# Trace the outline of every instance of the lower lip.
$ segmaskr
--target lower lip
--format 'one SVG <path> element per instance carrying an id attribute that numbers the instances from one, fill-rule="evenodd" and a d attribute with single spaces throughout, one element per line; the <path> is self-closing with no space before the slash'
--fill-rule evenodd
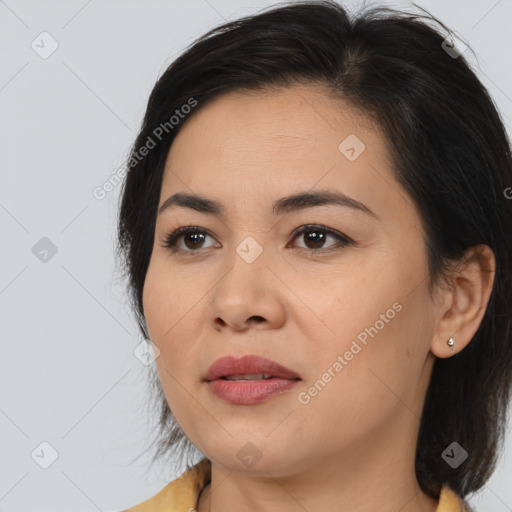
<path id="1" fill-rule="evenodd" d="M 261 402 L 275 395 L 286 391 L 292 388 L 298 381 L 282 378 L 273 378 L 269 379 L 238 381 L 222 379 L 218 379 L 208 382 L 210 390 L 219 398 L 229 403 L 241 405 L 249 405 Z"/>

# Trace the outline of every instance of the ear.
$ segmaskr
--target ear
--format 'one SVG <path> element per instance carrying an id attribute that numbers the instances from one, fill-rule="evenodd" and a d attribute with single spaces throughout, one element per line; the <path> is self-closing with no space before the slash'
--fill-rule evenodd
<path id="1" fill-rule="evenodd" d="M 494 283 L 495 271 L 495 255 L 488 245 L 476 245 L 469 249 L 451 272 L 448 285 L 442 289 L 438 290 L 436 304 L 438 320 L 435 333 L 430 349 L 435 356 L 442 358 L 448 357 L 464 349 L 474 336 L 480 325 L 485 313 Z M 452 351 L 447 343 L 451 337 L 455 342 Z"/>

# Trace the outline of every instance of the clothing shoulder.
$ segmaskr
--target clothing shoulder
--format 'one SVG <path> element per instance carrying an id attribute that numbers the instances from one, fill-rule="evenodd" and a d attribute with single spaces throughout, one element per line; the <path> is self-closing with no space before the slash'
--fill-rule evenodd
<path id="1" fill-rule="evenodd" d="M 439 500 L 439 503 L 436 512 L 474 512 L 469 507 L 467 503 L 454 492 L 448 485 L 444 485 L 442 488 Z"/>
<path id="2" fill-rule="evenodd" d="M 171 482 L 154 496 L 147 500 L 122 512 L 187 512 L 195 507 L 199 495 L 204 486 L 209 483 L 211 466 L 208 459 L 204 458 L 196 464 L 187 470 L 178 478 Z"/>

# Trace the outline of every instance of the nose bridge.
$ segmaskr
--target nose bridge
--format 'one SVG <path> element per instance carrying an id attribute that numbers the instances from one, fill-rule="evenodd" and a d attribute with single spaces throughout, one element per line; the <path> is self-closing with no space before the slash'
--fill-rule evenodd
<path id="1" fill-rule="evenodd" d="M 242 259 L 245 263 L 249 265 L 253 265 L 257 260 L 260 260 L 260 266 L 263 259 L 262 256 L 264 251 L 263 242 L 259 242 L 254 237 L 249 235 L 244 238 L 238 245 L 236 248 L 236 252 L 240 259 Z M 260 241 L 264 237 L 259 237 Z M 266 251 L 267 253 L 268 249 L 267 247 Z"/>
<path id="2" fill-rule="evenodd" d="M 241 285 L 246 287 L 242 292 L 248 294 L 255 290 L 255 285 L 263 285 L 262 277 L 267 270 L 265 265 L 268 265 L 268 255 L 269 249 L 264 249 L 263 243 L 258 242 L 254 236 L 248 235 L 233 248 L 233 253 L 228 259 L 228 264 L 230 269 L 226 277 L 232 283 Z M 260 241 L 264 237 L 259 237 Z M 247 288 L 250 283 L 250 289 Z"/>

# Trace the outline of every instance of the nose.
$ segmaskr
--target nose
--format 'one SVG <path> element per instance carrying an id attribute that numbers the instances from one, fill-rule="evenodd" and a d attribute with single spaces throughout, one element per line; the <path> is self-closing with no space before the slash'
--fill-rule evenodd
<path id="1" fill-rule="evenodd" d="M 209 319 L 214 329 L 218 331 L 229 329 L 240 331 L 244 331 L 250 328 L 263 329 L 272 329 L 279 328 L 284 322 L 286 317 L 285 298 L 286 285 L 276 276 L 278 272 L 270 260 L 270 255 L 263 251 L 254 261 L 248 260 L 236 253 L 230 258 L 211 294 L 208 309 Z"/>

